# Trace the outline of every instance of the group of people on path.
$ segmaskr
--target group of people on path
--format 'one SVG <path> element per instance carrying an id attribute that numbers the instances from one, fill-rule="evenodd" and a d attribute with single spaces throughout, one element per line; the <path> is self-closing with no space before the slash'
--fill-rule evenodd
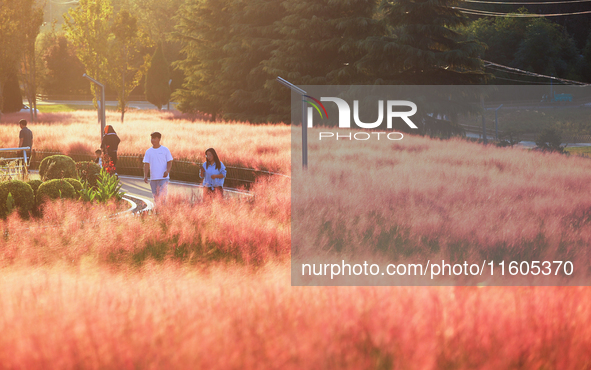
<path id="1" fill-rule="evenodd" d="M 151 189 L 154 199 L 165 199 L 171 171 L 173 158 L 168 148 L 160 144 L 161 135 L 158 131 L 151 133 L 151 141 L 152 147 L 147 149 L 143 158 L 144 168 L 144 182 L 150 184 Z M 224 164 L 220 161 L 215 149 L 210 148 L 205 151 L 206 161 L 201 164 L 199 170 L 199 177 L 203 179 L 204 196 L 210 196 L 214 195 L 223 196 L 223 187 L 227 172 Z"/>
<path id="2" fill-rule="evenodd" d="M 144 182 L 151 185 L 150 186 L 154 199 L 165 199 L 170 178 L 173 158 L 169 149 L 160 144 L 162 135 L 158 132 L 154 132 L 150 134 L 152 147 L 146 150 L 143 160 L 144 168 Z M 215 149 L 210 148 L 205 151 L 206 161 L 200 164 L 199 173 L 199 177 L 203 179 L 204 196 L 209 196 L 216 195 L 222 197 L 224 182 L 227 172 L 224 164 L 220 161 Z M 117 162 L 117 153 L 120 140 L 112 126 L 108 125 L 105 129 L 105 133 L 101 143 L 101 149 L 96 151 L 96 157 L 95 162 L 101 165 L 109 165 L 102 163 L 101 154 L 105 153 L 116 169 Z"/>
<path id="3" fill-rule="evenodd" d="M 161 135 L 158 131 L 150 134 L 152 147 L 146 150 L 143 160 L 144 182 L 150 184 L 153 199 L 166 198 L 173 158 L 169 149 L 160 144 Z M 199 177 L 203 180 L 204 196 L 223 196 L 223 187 L 227 172 L 225 166 L 220 160 L 214 148 L 210 148 L 205 151 L 206 160 L 199 167 Z M 107 125 L 101 142 L 101 148 L 95 151 L 95 163 L 102 167 L 112 166 L 116 171 L 118 147 L 121 141 L 112 125 Z M 19 133 L 19 147 L 27 147 L 32 148 L 33 142 L 33 133 L 27 126 L 27 121 L 23 119 L 19 121 L 21 129 Z M 31 149 L 26 151 L 29 159 L 31 155 Z M 103 158 L 107 159 L 111 163 L 104 163 Z"/>

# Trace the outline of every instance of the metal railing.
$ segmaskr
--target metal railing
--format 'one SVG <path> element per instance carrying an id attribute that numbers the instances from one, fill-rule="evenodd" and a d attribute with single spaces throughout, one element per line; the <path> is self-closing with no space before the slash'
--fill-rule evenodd
<path id="1" fill-rule="evenodd" d="M 247 191 L 253 183 L 260 177 L 269 177 L 275 175 L 284 175 L 271 172 L 230 166 L 226 166 L 227 174 L 224 184 L 226 187 L 239 188 L 244 187 Z M 184 159 L 175 159 L 173 162 L 170 176 L 172 180 L 184 181 L 196 183 L 201 183 L 202 181 L 198 174 L 200 164 Z M 143 176 L 143 154 L 125 154 L 118 155 L 116 168 L 118 174 L 134 176 Z M 35 151 L 30 167 L 32 169 L 38 169 L 40 164 L 43 159 L 49 156 L 64 154 L 58 151 L 52 150 L 48 151 Z M 95 157 L 88 153 L 71 153 L 67 155 L 77 162 L 86 161 L 93 161 Z"/>
<path id="2" fill-rule="evenodd" d="M 31 149 L 30 147 L 20 147 L 16 148 L 0 148 L 0 181 L 7 181 L 15 179 L 26 180 L 28 175 L 28 167 L 30 163 L 30 159 L 27 154 L 27 151 Z"/>

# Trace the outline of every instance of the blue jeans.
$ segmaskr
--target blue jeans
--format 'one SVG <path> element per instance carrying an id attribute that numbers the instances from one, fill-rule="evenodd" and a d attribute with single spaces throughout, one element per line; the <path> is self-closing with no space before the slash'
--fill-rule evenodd
<path id="1" fill-rule="evenodd" d="M 162 179 L 158 180 L 150 180 L 150 185 L 151 189 L 154 199 L 162 197 L 165 199 L 167 194 L 167 190 L 169 179 Z"/>

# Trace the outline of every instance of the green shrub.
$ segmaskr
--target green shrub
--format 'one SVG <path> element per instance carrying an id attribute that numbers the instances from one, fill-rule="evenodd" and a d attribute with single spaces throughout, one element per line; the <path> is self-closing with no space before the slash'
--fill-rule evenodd
<path id="1" fill-rule="evenodd" d="M 76 165 L 73 159 L 67 156 L 61 155 L 54 155 L 45 158 L 40 162 L 39 172 L 41 179 L 46 180 L 68 178 L 77 178 Z"/>
<path id="2" fill-rule="evenodd" d="M 97 187 L 97 181 L 99 177 L 101 169 L 101 166 L 93 162 L 89 161 L 85 161 L 83 162 L 77 162 L 76 166 L 78 177 L 81 181 L 85 181 L 92 187 Z"/>
<path id="3" fill-rule="evenodd" d="M 35 198 L 34 193 L 30 185 L 20 180 L 12 180 L 10 181 L 0 183 L 0 216 L 5 217 L 10 213 L 11 209 L 9 209 L 7 204 L 9 196 L 7 195 L 11 194 L 13 206 L 18 210 L 20 217 L 27 218 L 35 205 Z"/>
<path id="4" fill-rule="evenodd" d="M 77 193 L 81 190 L 82 190 L 82 186 L 81 182 L 75 179 L 69 178 L 65 178 L 64 180 L 71 184 Z"/>
<path id="5" fill-rule="evenodd" d="M 42 203 L 48 199 L 69 198 L 76 198 L 76 192 L 74 188 L 68 181 L 60 179 L 54 179 L 42 183 L 39 187 L 37 193 L 37 197 L 38 203 Z"/>
<path id="6" fill-rule="evenodd" d="M 27 182 L 31 187 L 35 195 L 36 195 L 38 188 L 43 182 L 41 180 L 35 179 L 34 180 L 30 180 Z"/>

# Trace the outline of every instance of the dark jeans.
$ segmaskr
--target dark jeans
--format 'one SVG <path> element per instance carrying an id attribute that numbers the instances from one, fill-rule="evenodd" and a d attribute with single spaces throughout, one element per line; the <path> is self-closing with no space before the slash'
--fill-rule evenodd
<path id="1" fill-rule="evenodd" d="M 117 152 L 110 152 L 108 153 L 114 165 L 118 164 L 117 163 Z"/>
<path id="2" fill-rule="evenodd" d="M 116 173 L 117 156 L 117 152 L 109 152 L 107 153 L 113 163 L 113 166 L 115 167 L 115 171 Z M 107 164 L 103 164 L 104 166 L 108 165 L 108 162 Z"/>
<path id="3" fill-rule="evenodd" d="M 215 197 L 216 196 L 223 197 L 223 187 L 214 187 L 214 189 L 209 188 L 211 187 L 206 187 L 204 191 L 204 197 L 211 198 Z"/>

